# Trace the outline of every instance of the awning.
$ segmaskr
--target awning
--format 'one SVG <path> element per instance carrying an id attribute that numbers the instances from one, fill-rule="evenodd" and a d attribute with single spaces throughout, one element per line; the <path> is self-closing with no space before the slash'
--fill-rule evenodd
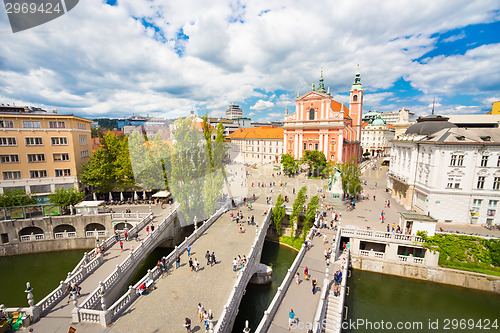
<path id="1" fill-rule="evenodd" d="M 169 196 L 170 194 L 170 192 L 166 191 L 160 191 L 156 193 L 151 196 L 157 198 L 159 197 L 162 198 L 165 198 Z"/>

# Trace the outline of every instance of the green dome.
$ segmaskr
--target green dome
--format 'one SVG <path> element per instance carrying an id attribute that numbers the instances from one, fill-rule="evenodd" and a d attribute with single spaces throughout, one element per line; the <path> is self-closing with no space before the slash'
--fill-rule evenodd
<path id="1" fill-rule="evenodd" d="M 385 125 L 385 121 L 382 119 L 380 114 L 378 114 L 375 120 L 374 119 L 371 125 L 376 126 L 381 126 Z"/>

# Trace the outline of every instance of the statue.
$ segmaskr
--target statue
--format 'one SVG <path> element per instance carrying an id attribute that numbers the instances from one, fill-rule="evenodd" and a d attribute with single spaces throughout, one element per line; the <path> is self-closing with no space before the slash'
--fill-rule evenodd
<path id="1" fill-rule="evenodd" d="M 328 191 L 330 191 L 332 190 L 332 186 L 336 184 L 337 180 L 340 178 L 341 174 L 340 170 L 336 167 L 334 167 L 335 174 L 333 176 L 333 180 L 330 176 L 328 183 Z"/>

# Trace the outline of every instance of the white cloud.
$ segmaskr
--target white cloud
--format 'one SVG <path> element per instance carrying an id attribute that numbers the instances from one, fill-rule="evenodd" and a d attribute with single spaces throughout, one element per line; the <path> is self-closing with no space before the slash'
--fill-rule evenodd
<path id="1" fill-rule="evenodd" d="M 466 37 L 465 33 L 462 31 L 461 33 L 457 35 L 453 35 L 447 38 L 442 40 L 442 42 L 446 43 L 450 42 L 454 42 L 454 41 L 462 39 Z"/>
<path id="2" fill-rule="evenodd" d="M 255 110 L 262 110 L 271 109 L 273 108 L 275 104 L 273 102 L 269 101 L 265 101 L 261 99 L 259 101 L 254 104 L 256 105 L 251 106 L 250 109 Z"/>
<path id="3" fill-rule="evenodd" d="M 247 117 L 248 115 L 250 117 L 255 115 L 257 113 L 253 112 L 249 112 L 251 113 L 248 113 Z"/>
<path id="4" fill-rule="evenodd" d="M 460 55 L 449 57 L 435 57 L 422 64 L 413 61 L 436 47 L 437 39 L 434 35 L 469 25 L 498 19 L 498 1 L 415 1 L 409 2 L 389 1 L 378 4 L 368 1 L 354 2 L 346 0 L 333 2 L 241 0 L 185 1 L 157 0 L 120 0 L 117 6 L 107 6 L 100 0 L 85 0 L 65 15 L 44 25 L 12 35 L 4 10 L 0 12 L 0 31 L 2 38 L 0 49 L 0 100 L 32 105 L 89 116 L 107 115 L 122 116 L 139 113 L 169 117 L 176 117 L 193 109 L 216 113 L 224 110 L 230 102 L 242 103 L 253 98 L 260 99 L 251 110 L 269 110 L 293 106 L 296 91 L 307 92 L 323 68 L 325 84 L 339 101 L 347 103 L 349 89 L 353 81 L 356 64 L 360 64 L 367 105 L 375 108 L 402 107 L 396 103 L 382 105 L 384 100 L 395 96 L 372 93 L 380 89 L 390 89 L 398 78 L 404 77 L 416 88 L 427 94 L 451 95 L 463 90 L 477 95 L 485 91 L 498 96 L 500 64 L 497 60 L 499 44 L 484 45 Z M 188 39 L 177 40 L 181 28 Z M 144 27 L 141 18 L 155 26 Z M 352 20 L 352 13 L 356 13 L 356 24 Z M 461 34 L 447 38 L 459 38 Z"/>

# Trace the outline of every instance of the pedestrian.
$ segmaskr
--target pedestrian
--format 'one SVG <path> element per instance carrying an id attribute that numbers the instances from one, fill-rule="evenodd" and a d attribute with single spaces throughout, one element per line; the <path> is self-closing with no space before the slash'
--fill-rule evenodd
<path id="1" fill-rule="evenodd" d="M 191 248 L 189 244 L 186 249 L 188 254 L 188 256 L 190 256 Z"/>
<path id="2" fill-rule="evenodd" d="M 69 296 L 67 302 L 68 304 L 69 302 L 72 298 L 74 290 L 74 286 L 71 285 L 71 283 L 68 283 L 66 289 L 67 292 L 69 292 Z"/>
<path id="3" fill-rule="evenodd" d="M 151 224 L 151 232 L 153 232 L 155 227 L 153 226 L 155 225 Z"/>
<path id="4" fill-rule="evenodd" d="M 187 333 L 191 333 L 191 321 L 190 319 L 186 317 L 185 320 L 185 322 L 183 326 L 186 328 L 187 332 Z"/>
<path id="5" fill-rule="evenodd" d="M 209 327 L 209 316 L 206 310 L 203 313 L 203 320 L 205 328 L 205 332 L 207 332 Z"/>
<path id="6" fill-rule="evenodd" d="M 376 195 L 373 195 L 373 199 L 375 202 L 376 199 Z"/>
<path id="7" fill-rule="evenodd" d="M 254 215 L 252 215 L 251 220 L 251 225 L 254 225 Z"/>
<path id="8" fill-rule="evenodd" d="M 120 249 L 121 247 L 121 252 L 123 252 L 123 241 L 120 241 L 119 243 Z"/>
<path id="9" fill-rule="evenodd" d="M 304 269 L 304 272 L 305 280 L 309 280 L 308 272 L 308 268 L 307 265 Z"/>
<path id="10" fill-rule="evenodd" d="M 176 269 L 179 268 L 180 264 L 180 257 L 177 253 L 176 257 L 176 261 L 175 259 L 176 265 Z"/>
<path id="11" fill-rule="evenodd" d="M 199 302 L 197 309 L 197 313 L 199 317 L 200 321 L 200 323 L 202 322 L 203 318 L 204 306 L 200 303 Z"/>
<path id="12" fill-rule="evenodd" d="M 326 232 L 323 236 L 323 244 L 326 244 L 327 242 L 327 236 Z"/>
<path id="13" fill-rule="evenodd" d="M 193 271 L 193 262 L 192 257 L 191 259 L 190 257 L 188 262 L 190 270 Z"/>
<path id="14" fill-rule="evenodd" d="M 128 234 L 127 230 L 125 230 L 124 235 L 125 240 L 128 241 Z"/>
<path id="15" fill-rule="evenodd" d="M 215 254 L 216 253 L 212 252 L 211 257 L 211 266 L 215 265 L 216 263 L 216 259 Z"/>
<path id="16" fill-rule="evenodd" d="M 294 325 L 295 319 L 295 314 L 293 310 L 294 309 L 290 309 L 289 314 L 289 325 L 288 330 L 290 330 L 292 325 L 293 323 Z"/>
<path id="17" fill-rule="evenodd" d="M 396 228 L 395 223 L 393 223 L 392 226 L 392 232 L 396 231 L 395 230 L 395 226 Z"/>
<path id="18" fill-rule="evenodd" d="M 130 249 L 130 253 L 134 252 L 134 246 L 132 245 Z"/>
<path id="19" fill-rule="evenodd" d="M 194 269 L 197 273 L 199 267 L 199 263 L 196 257 L 193 262 Z"/>
<path id="20" fill-rule="evenodd" d="M 314 296 L 316 292 L 317 283 L 318 284 L 316 279 L 314 278 L 312 281 L 312 292 Z"/>
<path id="21" fill-rule="evenodd" d="M 237 258 L 234 258 L 233 263 L 233 271 L 236 271 L 237 269 L 238 262 Z"/>
<path id="22" fill-rule="evenodd" d="M 149 226 L 146 226 L 146 231 L 149 236 Z"/>
<path id="23" fill-rule="evenodd" d="M 391 225 L 387 224 L 387 229 L 386 227 L 387 232 L 390 232 L 390 226 Z"/>
<path id="24" fill-rule="evenodd" d="M 74 287 L 75 291 L 79 298 L 81 295 L 81 287 L 77 284 L 75 284 Z"/>
<path id="25" fill-rule="evenodd" d="M 118 242 L 119 241 L 119 237 L 117 231 L 114 232 L 115 241 Z"/>
<path id="26" fill-rule="evenodd" d="M 209 250 L 208 249 L 205 255 L 205 257 L 207 261 L 207 266 L 210 265 L 211 257 Z"/>
<path id="27" fill-rule="evenodd" d="M 296 284 L 299 285 L 300 281 L 300 275 L 298 271 L 296 274 Z"/>

